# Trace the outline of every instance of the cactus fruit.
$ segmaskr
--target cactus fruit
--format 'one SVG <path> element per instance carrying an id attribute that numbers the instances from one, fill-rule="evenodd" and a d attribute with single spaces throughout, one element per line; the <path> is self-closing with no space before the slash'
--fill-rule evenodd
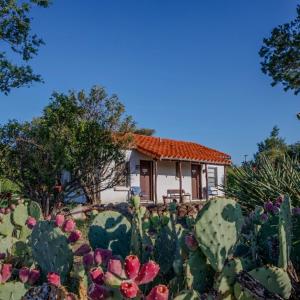
<path id="1" fill-rule="evenodd" d="M 146 300 L 168 300 L 169 298 L 169 288 L 168 290 L 167 286 L 161 284 L 152 288 L 149 294 L 146 298 Z"/>
<path id="2" fill-rule="evenodd" d="M 115 258 L 111 258 L 108 262 L 107 269 L 107 271 L 119 277 L 124 277 L 124 273 L 122 264 L 121 260 Z"/>
<path id="3" fill-rule="evenodd" d="M 200 247 L 214 269 L 219 272 L 222 270 L 225 261 L 229 256 L 233 254 L 234 248 L 237 242 L 243 223 L 243 218 L 240 206 L 233 199 L 216 199 L 208 202 L 199 213 L 197 218 L 195 227 L 196 237 Z"/>
<path id="4" fill-rule="evenodd" d="M 25 294 L 27 290 L 24 284 L 20 282 L 8 282 L 4 284 L 0 284 L 0 300 L 11 300 L 15 299 L 17 300 L 22 299 L 22 298 Z"/>
<path id="5" fill-rule="evenodd" d="M 74 220 L 70 219 L 66 220 L 65 219 L 64 225 L 63 223 L 62 230 L 67 233 L 68 233 L 72 232 L 75 228 L 76 224 L 75 224 Z"/>
<path id="6" fill-rule="evenodd" d="M 115 255 L 120 255 L 124 258 L 129 254 L 130 248 L 131 225 L 127 218 L 123 215 L 117 212 L 113 211 L 103 211 L 98 214 L 94 219 L 90 227 L 88 235 L 89 240 L 91 245 L 93 249 L 100 248 L 112 250 Z"/>
<path id="7" fill-rule="evenodd" d="M 65 219 L 64 215 L 60 214 L 58 214 L 57 216 L 56 214 L 55 221 L 55 225 L 58 227 L 62 227 L 65 221 Z"/>
<path id="8" fill-rule="evenodd" d="M 139 285 L 144 284 L 146 284 L 154 280 L 154 279 L 157 275 L 159 272 L 160 268 L 158 264 L 153 261 L 150 261 L 142 265 L 141 269 L 139 271 L 138 275 L 135 279 L 135 280 Z"/>
<path id="9" fill-rule="evenodd" d="M 278 267 L 282 268 L 286 271 L 288 267 L 288 264 L 290 260 L 290 256 L 292 240 L 291 236 L 292 228 L 292 219 L 291 208 L 290 199 L 286 196 L 281 204 L 279 216 L 279 230 L 278 234 L 279 240 L 279 254 Z"/>
<path id="10" fill-rule="evenodd" d="M 33 228 L 36 224 L 37 223 L 36 219 L 32 217 L 28 217 L 26 221 L 26 224 L 29 229 L 33 229 Z"/>
<path id="11" fill-rule="evenodd" d="M 186 263 L 186 271 L 185 273 L 187 285 L 189 289 L 193 289 L 200 293 L 204 292 L 206 289 L 211 287 L 213 281 L 213 277 L 214 273 L 212 268 L 207 262 L 207 260 L 203 253 L 199 250 L 191 252 L 189 258 Z"/>
<path id="12" fill-rule="evenodd" d="M 47 282 L 52 285 L 58 287 L 61 285 L 61 280 L 59 274 L 58 274 L 54 272 L 49 272 L 47 275 Z"/>
<path id="13" fill-rule="evenodd" d="M 120 286 L 120 290 L 122 295 L 126 298 L 127 298 L 131 299 L 136 297 L 139 291 L 138 285 L 134 282 L 128 281 L 123 281 Z"/>
<path id="14" fill-rule="evenodd" d="M 175 300 L 198 300 L 200 299 L 200 295 L 194 290 L 184 290 L 180 292 L 174 299 Z"/>
<path id="15" fill-rule="evenodd" d="M 138 275 L 140 267 L 140 265 L 141 265 L 138 257 L 134 255 L 131 255 L 126 257 L 124 265 L 126 274 L 129 279 L 135 279 Z"/>
<path id="16" fill-rule="evenodd" d="M 94 250 L 94 260 L 97 265 L 101 265 L 106 266 L 108 262 L 112 256 L 112 251 L 110 250 L 97 248 L 97 249 Z"/>
<path id="17" fill-rule="evenodd" d="M 104 273 L 101 267 L 97 267 L 95 268 L 94 268 L 89 271 L 89 275 L 92 281 L 93 282 L 97 284 L 103 284 L 103 279 Z"/>
<path id="18" fill-rule="evenodd" d="M 74 243 L 80 239 L 82 235 L 80 231 L 79 230 L 75 230 L 71 232 L 68 238 L 68 240 L 70 243 Z"/>
<path id="19" fill-rule="evenodd" d="M 0 266 L 0 284 L 3 283 L 7 282 L 10 278 L 12 274 L 12 265 L 10 264 L 3 264 L 1 265 Z"/>
<path id="20" fill-rule="evenodd" d="M 292 288 L 290 280 L 288 274 L 282 269 L 276 267 L 266 266 L 264 267 L 258 268 L 251 271 L 249 273 L 253 278 L 257 280 L 267 289 L 271 292 L 272 292 L 281 296 L 282 298 L 287 299 L 290 297 Z"/>
<path id="21" fill-rule="evenodd" d="M 19 272 L 19 278 L 22 283 L 26 283 L 27 282 L 29 278 L 30 270 L 28 267 L 24 267 L 20 269 Z"/>
<path id="22" fill-rule="evenodd" d="M 61 275 L 62 282 L 66 282 L 65 281 L 71 269 L 73 261 L 73 254 L 68 242 L 67 238 L 61 230 L 60 228 L 54 226 L 53 222 L 47 221 L 39 221 L 33 230 L 31 235 L 30 242 L 33 257 L 40 267 L 44 276 L 49 272 L 55 272 Z"/>

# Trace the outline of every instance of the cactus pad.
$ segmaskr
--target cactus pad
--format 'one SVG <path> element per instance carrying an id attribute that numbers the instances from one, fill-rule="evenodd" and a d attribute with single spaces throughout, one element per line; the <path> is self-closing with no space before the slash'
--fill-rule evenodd
<path id="1" fill-rule="evenodd" d="M 39 221 L 32 231 L 30 243 L 32 248 L 32 253 L 33 257 L 40 267 L 44 276 L 49 272 L 55 272 L 61 275 L 62 282 L 64 282 L 72 267 L 73 261 L 73 254 L 71 249 L 68 243 L 67 238 L 63 233 L 60 228 L 54 226 L 52 222 L 46 221 Z"/>
<path id="2" fill-rule="evenodd" d="M 184 290 L 180 292 L 174 299 L 175 300 L 196 300 L 200 299 L 200 295 L 194 290 Z"/>
<path id="3" fill-rule="evenodd" d="M 131 225 L 127 218 L 123 215 L 118 212 L 114 211 L 105 211 L 99 213 L 94 219 L 90 227 L 88 235 L 89 240 L 91 245 L 93 249 L 97 248 L 101 248 L 108 249 L 112 250 L 115 255 L 120 255 L 124 258 L 129 254 L 130 250 Z"/>
<path id="4" fill-rule="evenodd" d="M 8 282 L 4 284 L 0 284 L 0 300 L 18 300 L 22 298 L 25 294 L 27 290 L 22 282 Z"/>
<path id="5" fill-rule="evenodd" d="M 211 287 L 213 281 L 213 277 L 214 273 L 212 268 L 211 268 L 209 264 L 207 264 L 206 258 L 200 250 L 189 253 L 191 254 L 186 264 L 186 278 L 187 284 L 189 289 L 193 289 L 200 293 L 204 292 L 206 289 Z"/>
<path id="6" fill-rule="evenodd" d="M 33 201 L 30 201 L 30 202 L 28 206 L 28 212 L 30 216 L 36 218 L 34 219 L 38 220 L 42 219 L 42 211 L 40 206 L 37 202 Z"/>
<path id="7" fill-rule="evenodd" d="M 279 220 L 279 230 L 278 234 L 279 240 L 279 255 L 278 266 L 286 271 L 287 269 L 290 258 L 291 247 L 292 241 L 291 237 L 292 227 L 291 206 L 289 197 L 285 197 L 280 207 Z"/>
<path id="8" fill-rule="evenodd" d="M 267 267 L 263 267 L 255 269 L 249 272 L 249 273 L 253 278 L 257 280 L 267 289 L 271 292 L 272 292 L 279 295 L 285 299 L 287 299 L 290 297 L 292 286 L 291 288 L 291 283 L 288 275 L 284 270 L 276 267 L 271 267 L 265 266 Z"/>
<path id="9" fill-rule="evenodd" d="M 11 213 L 9 213 L 4 215 L 3 215 L 1 219 L 0 226 L 0 234 L 6 236 L 11 236 L 14 230 L 14 226 L 11 221 Z"/>
<path id="10" fill-rule="evenodd" d="M 199 244 L 199 246 L 207 258 L 214 269 L 219 272 L 223 269 L 224 261 L 231 255 L 232 255 L 240 233 L 243 223 L 243 218 L 240 206 L 233 199 L 216 199 L 208 202 L 199 213 L 196 221 L 195 228 L 196 238 Z"/>
<path id="11" fill-rule="evenodd" d="M 28 209 L 27 205 L 23 204 L 18 204 L 12 214 L 12 219 L 14 224 L 20 226 L 24 226 L 27 220 L 29 215 L 28 214 Z"/>

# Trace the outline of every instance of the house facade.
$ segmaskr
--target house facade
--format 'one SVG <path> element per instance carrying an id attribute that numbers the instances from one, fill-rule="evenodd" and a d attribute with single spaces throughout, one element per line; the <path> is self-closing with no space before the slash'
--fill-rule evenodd
<path id="1" fill-rule="evenodd" d="M 197 143 L 173 140 L 150 136 L 134 135 L 133 138 L 132 148 L 126 151 L 127 171 L 122 184 L 111 189 L 101 192 L 102 203 L 111 203 L 127 201 L 129 200 L 131 189 L 136 189 L 140 190 L 141 200 L 147 203 L 162 203 L 175 197 L 179 201 L 189 201 L 207 199 L 213 196 L 223 196 L 222 188 L 225 183 L 226 171 L 226 167 L 231 164 L 231 157 L 227 154 L 204 146 Z"/>

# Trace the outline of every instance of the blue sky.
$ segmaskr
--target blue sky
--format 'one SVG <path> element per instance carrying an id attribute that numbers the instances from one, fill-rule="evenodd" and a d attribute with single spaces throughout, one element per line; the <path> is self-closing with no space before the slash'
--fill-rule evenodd
<path id="1" fill-rule="evenodd" d="M 10 119 L 28 120 L 40 114 L 43 108 L 48 102 L 53 90 L 65 92 L 71 89 L 87 89 L 96 84 L 104 86 L 109 93 L 116 93 L 127 109 L 141 127 L 155 128 L 157 136 L 195 141 L 231 154 L 235 163 L 239 163 L 245 154 L 252 155 L 257 149 L 256 144 L 267 136 L 275 124 L 281 129 L 281 134 L 289 144 L 300 140 L 299 135 L 300 123 L 295 116 L 300 110 L 299 96 L 294 96 L 292 92 L 285 93 L 280 86 L 274 88 L 270 86 L 271 80 L 260 71 L 260 59 L 258 54 L 263 38 L 269 35 L 272 28 L 295 17 L 297 1 L 275 0 L 208 0 L 187 0 L 53 0 L 53 5 L 49 9 L 36 8 L 33 13 L 33 28 L 46 42 L 39 54 L 32 62 L 35 71 L 43 75 L 46 84 L 35 84 L 31 87 L 15 90 L 8 96 L 0 95 L 0 122 L 3 123 Z"/>

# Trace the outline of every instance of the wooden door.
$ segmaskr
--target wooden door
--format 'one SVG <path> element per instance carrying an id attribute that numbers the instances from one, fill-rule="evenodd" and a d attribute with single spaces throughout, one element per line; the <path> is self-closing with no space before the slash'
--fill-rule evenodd
<path id="1" fill-rule="evenodd" d="M 191 167 L 192 186 L 192 199 L 202 199 L 202 193 L 201 174 L 201 165 L 192 164 Z"/>
<path id="2" fill-rule="evenodd" d="M 144 200 L 153 200 L 152 193 L 153 190 L 152 185 L 152 161 L 148 161 L 142 160 L 140 162 L 140 181 L 141 195 L 141 199 Z"/>

